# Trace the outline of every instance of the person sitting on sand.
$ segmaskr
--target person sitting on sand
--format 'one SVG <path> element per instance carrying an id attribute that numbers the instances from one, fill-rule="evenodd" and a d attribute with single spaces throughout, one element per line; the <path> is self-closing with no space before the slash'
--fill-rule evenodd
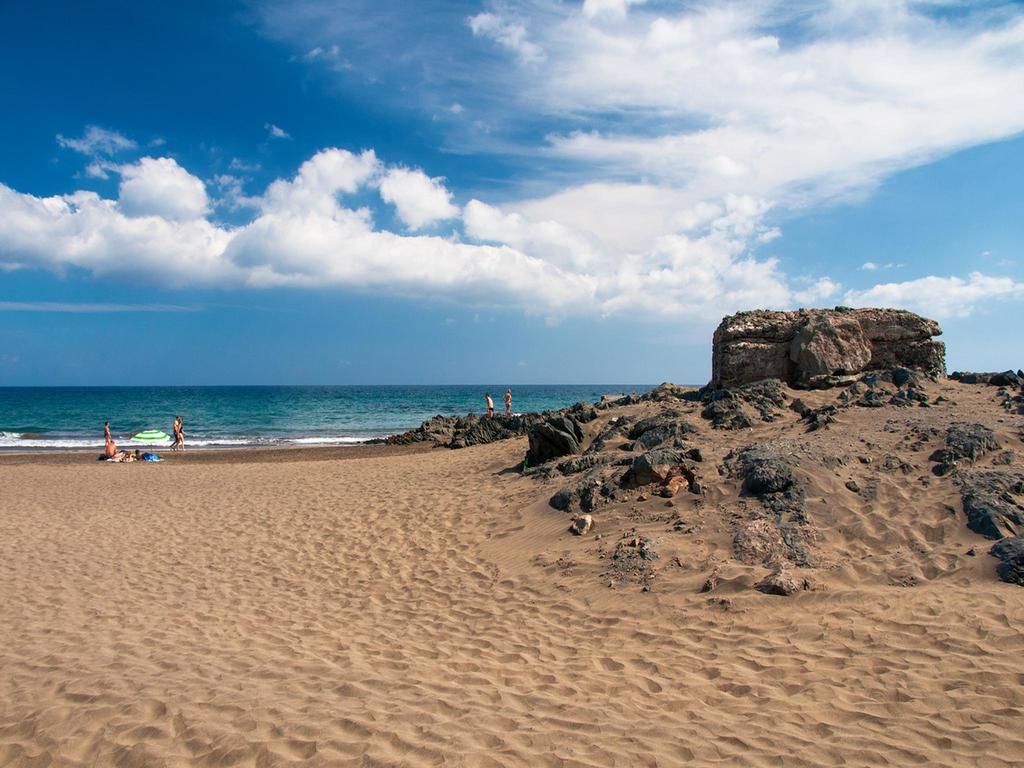
<path id="1" fill-rule="evenodd" d="M 489 417 L 493 417 L 494 413 L 494 406 L 492 398 L 489 393 L 485 393 L 486 411 L 486 415 Z"/>
<path id="2" fill-rule="evenodd" d="M 112 459 L 118 452 L 116 445 L 110 434 L 109 427 L 109 422 L 105 422 L 104 429 L 104 433 L 105 447 L 104 454 L 107 459 Z"/>
<path id="3" fill-rule="evenodd" d="M 511 390 L 509 387 L 504 394 L 505 411 L 505 415 L 509 418 L 512 414 L 512 395 Z"/>

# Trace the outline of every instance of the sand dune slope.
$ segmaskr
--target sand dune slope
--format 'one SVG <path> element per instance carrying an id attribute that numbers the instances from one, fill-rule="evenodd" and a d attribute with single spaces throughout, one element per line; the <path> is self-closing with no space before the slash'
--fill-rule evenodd
<path id="1" fill-rule="evenodd" d="M 566 546 L 565 517 L 539 503 L 536 481 L 500 471 L 520 460 L 525 443 L 516 441 L 471 449 L 351 460 L 104 466 L 0 465 L 0 766 L 452 765 L 458 766 L 825 765 L 1020 765 L 1024 751 L 1024 591 L 991 579 L 810 592 L 789 600 L 745 592 L 724 608 L 691 590 L 612 591 L 593 579 L 571 579 L 572 562 L 557 570 L 538 564 L 537 554 Z"/>

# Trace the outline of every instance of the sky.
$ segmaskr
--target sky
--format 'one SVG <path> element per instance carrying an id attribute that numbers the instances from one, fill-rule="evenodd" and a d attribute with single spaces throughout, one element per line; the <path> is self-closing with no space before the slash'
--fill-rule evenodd
<path id="1" fill-rule="evenodd" d="M 710 334 L 724 315 L 745 309 L 844 306 L 901 306 L 940 320 L 950 369 L 996 370 L 1024 365 L 1024 98 L 1024 3 L 978 0 L 752 0 L 748 2 L 671 2 L 664 0 L 529 0 L 498 2 L 328 0 L 80 3 L 0 3 L 0 385 L 576 383 L 703 383 L 710 377 Z"/>

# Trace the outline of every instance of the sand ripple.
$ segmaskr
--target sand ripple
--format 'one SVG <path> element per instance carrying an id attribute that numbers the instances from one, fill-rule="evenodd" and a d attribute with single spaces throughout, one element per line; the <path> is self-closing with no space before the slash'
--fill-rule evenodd
<path id="1" fill-rule="evenodd" d="M 936 581 L 911 590 L 892 587 L 809 593 L 791 601 L 742 594 L 724 611 L 692 592 L 608 595 L 601 585 L 565 585 L 529 560 L 564 528 L 565 519 L 537 507 L 534 482 L 498 472 L 517 461 L 519 443 L 416 456 L 304 462 L 127 466 L 0 465 L 0 766 L 169 766 L 384 765 L 533 766 L 747 765 L 751 766 L 1020 765 L 1024 751 L 1024 590 L 1012 594 L 994 585 Z M 850 518 L 868 540 L 886 535 L 876 521 Z"/>

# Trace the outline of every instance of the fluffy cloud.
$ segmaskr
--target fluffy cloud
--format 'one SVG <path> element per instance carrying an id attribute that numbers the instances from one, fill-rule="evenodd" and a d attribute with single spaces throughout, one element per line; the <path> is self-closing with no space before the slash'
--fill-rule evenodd
<path id="1" fill-rule="evenodd" d="M 291 180 L 278 179 L 267 188 L 261 204 L 264 212 L 316 212 L 331 214 L 337 209 L 336 195 L 340 193 L 352 194 L 380 170 L 380 164 L 373 150 L 367 150 L 357 155 L 343 149 L 331 148 L 319 152 L 301 165 L 298 174 Z"/>
<path id="2" fill-rule="evenodd" d="M 82 269 L 98 276 L 119 275 L 176 285 L 216 285 L 241 281 L 242 275 L 221 257 L 233 233 L 203 219 L 177 220 L 158 216 L 132 217 L 122 212 L 118 202 L 101 198 L 95 193 L 82 191 L 63 196 L 41 197 L 19 193 L 0 183 L 0 263 L 24 267 L 37 266 L 60 272 L 70 267 Z"/>
<path id="3" fill-rule="evenodd" d="M 451 201 L 452 194 L 445 188 L 442 178 L 430 178 L 421 171 L 402 168 L 392 168 L 384 175 L 379 184 L 380 194 L 384 201 L 393 204 L 399 217 L 409 229 L 420 229 L 440 221 L 451 219 L 459 215 L 459 210 Z"/>
<path id="4" fill-rule="evenodd" d="M 0 268 L 39 267 L 60 271 L 73 267 L 101 276 L 115 274 L 179 285 L 342 287 L 410 296 L 445 296 L 477 304 L 527 307 L 538 312 L 586 312 L 593 303 L 597 279 L 587 275 L 573 273 L 507 246 L 467 244 L 437 237 L 407 236 L 374 229 L 368 210 L 347 208 L 339 199 L 374 184 L 381 166 L 372 150 L 359 154 L 328 148 L 304 163 L 293 178 L 275 180 L 258 200 L 259 212 L 248 224 L 233 229 L 193 216 L 198 206 L 181 206 L 181 189 L 165 184 L 164 215 L 154 215 L 154 200 L 129 186 L 132 204 L 147 203 L 145 216 L 135 209 L 126 210 L 124 193 L 116 202 L 85 191 L 61 196 L 41 197 L 20 193 L 0 183 Z M 122 170 L 128 182 L 188 174 L 169 158 L 148 159 Z"/>
<path id="5" fill-rule="evenodd" d="M 528 39 L 528 34 L 524 25 L 510 20 L 498 14 L 485 12 L 469 17 L 467 22 L 475 36 L 488 38 L 517 54 L 521 62 L 528 64 L 533 64 L 543 61 L 545 55 L 542 48 Z"/>
<path id="6" fill-rule="evenodd" d="M 913 309 L 938 318 L 966 317 L 978 307 L 993 301 L 1016 300 L 1024 299 L 1024 284 L 1009 277 L 987 276 L 978 272 L 972 272 L 966 280 L 958 277 L 939 277 L 933 276 L 897 283 L 880 284 L 866 290 L 846 292 L 843 303 L 853 306 L 889 306 Z"/>
<path id="7" fill-rule="evenodd" d="M 121 166 L 119 170 L 122 178 L 119 191 L 119 209 L 128 216 L 157 216 L 174 221 L 183 221 L 199 219 L 209 211 L 209 202 L 204 183 L 184 169 L 172 158 L 158 158 L 144 157 L 136 164 Z"/>
<path id="8" fill-rule="evenodd" d="M 677 233 L 633 238 L 644 247 L 623 250 L 609 249 L 599 228 L 580 228 L 555 219 L 538 219 L 472 199 L 462 212 L 462 226 L 469 243 L 433 236 L 404 235 L 375 228 L 370 209 L 346 206 L 344 197 L 376 190 L 412 229 L 459 213 L 439 180 L 408 169 L 385 166 L 370 149 L 357 154 L 332 147 L 305 161 L 292 178 L 274 180 L 260 196 L 244 199 L 256 212 L 250 222 L 234 228 L 210 222 L 204 184 L 170 158 L 144 158 L 135 164 L 117 167 L 123 178 L 117 201 L 85 191 L 47 198 L 24 194 L 0 184 L 0 269 L 38 267 L 59 271 L 74 267 L 100 276 L 119 275 L 173 285 L 339 287 L 403 296 L 444 297 L 481 305 L 516 307 L 555 318 L 570 314 L 631 315 L 712 321 L 723 313 L 753 306 L 780 308 L 821 303 L 839 294 L 840 286 L 824 275 L 789 279 L 776 259 L 758 259 L 750 254 L 750 242 L 773 234 L 761 222 L 769 203 L 752 197 L 728 195 L 715 202 L 654 213 L 673 216 Z M 1021 299 L 1024 283 L 973 273 L 969 279 L 934 277 L 845 293 L 845 304 L 915 305 L 927 301 L 927 311 L 943 316 L 962 315 L 991 298 Z M 213 179 L 220 190 L 241 194 L 238 177 L 223 176 Z"/>
<path id="9" fill-rule="evenodd" d="M 136 142 L 117 132 L 90 125 L 86 129 L 82 137 L 78 138 L 69 138 L 57 133 L 56 139 L 59 145 L 72 150 L 92 157 L 113 155 L 119 152 L 131 150 L 138 148 Z"/>

